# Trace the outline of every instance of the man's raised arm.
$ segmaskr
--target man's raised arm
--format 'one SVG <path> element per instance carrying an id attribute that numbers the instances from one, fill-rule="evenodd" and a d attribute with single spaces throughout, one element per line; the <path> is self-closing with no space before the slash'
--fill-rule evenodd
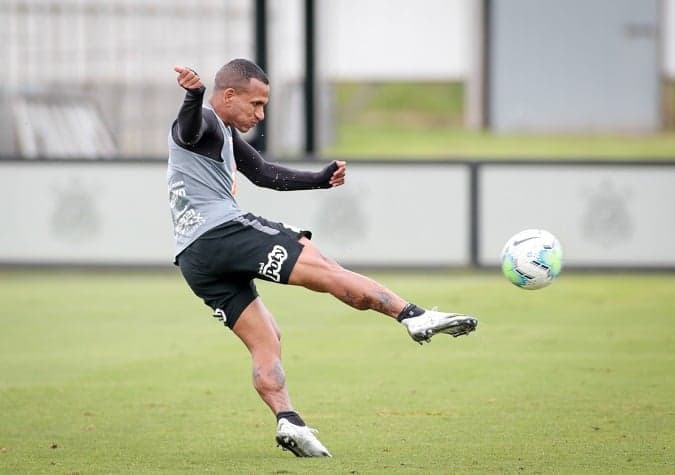
<path id="1" fill-rule="evenodd" d="M 179 111 L 177 120 L 174 125 L 177 138 L 185 145 L 191 145 L 198 142 L 206 128 L 206 124 L 202 117 L 202 105 L 205 89 L 198 74 L 193 70 L 189 68 L 181 66 L 175 66 L 174 70 L 177 74 L 177 83 L 186 90 L 185 99 Z"/>

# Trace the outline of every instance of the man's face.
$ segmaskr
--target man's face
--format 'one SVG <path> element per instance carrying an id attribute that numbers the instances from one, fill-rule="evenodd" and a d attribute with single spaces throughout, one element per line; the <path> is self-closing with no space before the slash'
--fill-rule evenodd
<path id="1" fill-rule="evenodd" d="M 234 89 L 230 88 L 222 92 L 223 107 L 221 117 L 226 124 L 234 127 L 241 132 L 246 132 L 255 126 L 264 119 L 264 108 L 269 100 L 269 86 L 256 79 L 251 79 L 247 88 Z"/>

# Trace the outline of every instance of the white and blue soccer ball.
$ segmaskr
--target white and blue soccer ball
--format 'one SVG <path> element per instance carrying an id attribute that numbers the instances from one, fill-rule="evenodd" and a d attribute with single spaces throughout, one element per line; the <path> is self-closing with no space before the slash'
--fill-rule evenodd
<path id="1" fill-rule="evenodd" d="M 502 250 L 501 259 L 502 272 L 509 281 L 518 287 L 531 290 L 543 288 L 551 284 L 561 272 L 563 254 L 561 245 L 557 238 L 549 232 L 541 229 L 527 229 L 516 234 L 509 239 Z"/>

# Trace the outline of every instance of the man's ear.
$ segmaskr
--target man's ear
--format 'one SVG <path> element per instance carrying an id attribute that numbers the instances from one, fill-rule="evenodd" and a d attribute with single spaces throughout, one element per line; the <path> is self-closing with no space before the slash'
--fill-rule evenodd
<path id="1" fill-rule="evenodd" d="M 222 98 L 224 102 L 225 103 L 229 103 L 231 100 L 236 94 L 236 92 L 234 88 L 226 88 L 226 89 L 222 91 Z"/>

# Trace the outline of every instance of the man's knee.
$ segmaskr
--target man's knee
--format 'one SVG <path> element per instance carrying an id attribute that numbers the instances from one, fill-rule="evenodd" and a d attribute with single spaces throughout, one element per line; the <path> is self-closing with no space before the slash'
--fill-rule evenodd
<path id="1" fill-rule="evenodd" d="M 313 267 L 315 271 L 324 274 L 331 274 L 344 271 L 344 268 L 334 260 L 322 254 L 317 248 L 311 249 L 306 256 L 301 256 L 301 263 Z"/>
<path id="2" fill-rule="evenodd" d="M 264 351 L 267 349 L 276 347 L 278 352 L 281 337 L 279 329 L 274 318 L 258 298 L 251 303 L 244 311 L 232 329 L 237 336 L 245 343 L 252 353 L 258 350 Z"/>
<path id="3" fill-rule="evenodd" d="M 334 284 L 338 281 L 340 276 L 345 270 L 335 261 L 321 254 L 317 248 L 312 245 L 308 245 L 303 250 L 294 267 L 289 279 L 290 284 L 306 286 L 314 290 L 325 291 L 329 291 Z"/>

